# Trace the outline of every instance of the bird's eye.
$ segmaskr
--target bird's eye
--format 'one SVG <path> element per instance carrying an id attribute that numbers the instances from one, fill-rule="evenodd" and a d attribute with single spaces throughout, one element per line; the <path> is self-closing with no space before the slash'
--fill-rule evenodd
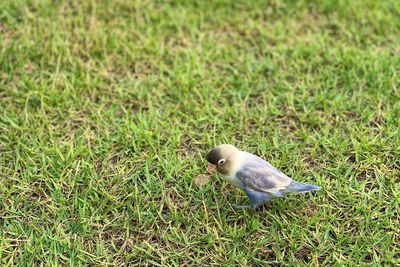
<path id="1" fill-rule="evenodd" d="M 225 163 L 225 159 L 221 159 L 218 161 L 218 165 L 223 165 Z"/>

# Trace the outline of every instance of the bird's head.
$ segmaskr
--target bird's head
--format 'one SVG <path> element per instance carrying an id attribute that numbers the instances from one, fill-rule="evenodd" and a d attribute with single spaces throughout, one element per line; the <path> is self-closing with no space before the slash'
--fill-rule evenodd
<path id="1" fill-rule="evenodd" d="M 223 174 L 228 175 L 235 166 L 236 160 L 240 151 L 235 146 L 228 144 L 223 144 L 214 148 L 208 153 L 206 158 L 208 162 L 208 172 L 211 173 L 216 169 L 218 172 Z"/>

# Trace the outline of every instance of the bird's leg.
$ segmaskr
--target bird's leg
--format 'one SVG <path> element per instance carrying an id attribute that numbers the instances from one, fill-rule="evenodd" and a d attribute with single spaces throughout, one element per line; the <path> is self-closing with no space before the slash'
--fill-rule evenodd
<path id="1" fill-rule="evenodd" d="M 232 206 L 236 209 L 252 209 L 255 208 L 250 205 L 240 205 L 232 204 Z"/>
<path id="2" fill-rule="evenodd" d="M 264 204 L 267 202 L 271 201 L 273 198 L 274 197 L 269 194 L 264 192 L 251 191 L 245 190 L 246 193 L 250 201 L 250 205 L 246 205 L 242 206 L 234 204 L 232 206 L 237 209 L 255 209 Z"/>
<path id="3" fill-rule="evenodd" d="M 251 191 L 245 190 L 246 193 L 250 201 L 250 208 L 255 209 L 264 204 L 267 202 L 271 201 L 273 198 L 274 197 L 269 194 L 264 192 Z"/>

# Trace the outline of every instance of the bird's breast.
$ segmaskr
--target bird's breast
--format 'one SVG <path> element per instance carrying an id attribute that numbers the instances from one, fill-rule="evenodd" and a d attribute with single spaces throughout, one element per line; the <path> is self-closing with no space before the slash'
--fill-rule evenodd
<path id="1" fill-rule="evenodd" d="M 242 188 L 242 185 L 239 179 L 234 175 L 233 176 L 231 175 L 221 175 L 223 179 L 229 182 L 235 186 L 241 188 Z"/>

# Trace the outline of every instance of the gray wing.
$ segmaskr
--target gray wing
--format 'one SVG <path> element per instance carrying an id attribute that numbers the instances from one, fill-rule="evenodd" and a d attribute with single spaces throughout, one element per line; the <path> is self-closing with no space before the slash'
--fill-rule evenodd
<path id="1" fill-rule="evenodd" d="M 293 180 L 287 176 L 267 162 L 256 156 L 247 152 L 246 159 L 243 163 L 241 168 L 237 171 L 236 176 L 241 182 L 244 188 L 248 190 L 258 191 L 272 193 L 285 189 L 291 182 Z"/>

